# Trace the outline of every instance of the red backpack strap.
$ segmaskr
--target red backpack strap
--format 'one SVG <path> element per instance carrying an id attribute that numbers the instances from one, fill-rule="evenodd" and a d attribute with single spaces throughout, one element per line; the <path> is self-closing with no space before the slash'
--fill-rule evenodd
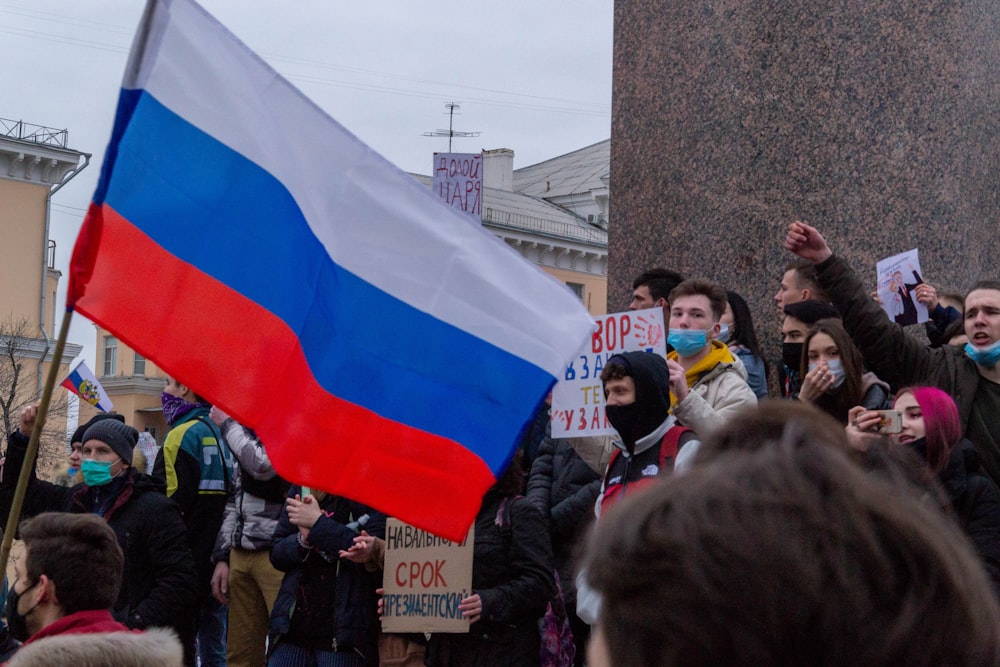
<path id="1" fill-rule="evenodd" d="M 672 466 L 672 461 L 676 458 L 679 448 L 679 442 L 682 436 L 686 433 L 693 430 L 684 426 L 675 425 L 668 430 L 662 441 L 660 451 L 660 467 L 662 471 L 669 460 Z"/>

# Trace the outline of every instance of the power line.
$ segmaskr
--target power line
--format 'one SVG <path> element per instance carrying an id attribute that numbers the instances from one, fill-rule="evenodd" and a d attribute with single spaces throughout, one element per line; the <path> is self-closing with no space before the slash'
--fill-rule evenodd
<path id="1" fill-rule="evenodd" d="M 466 100 L 485 105 L 517 109 L 610 117 L 610 105 L 482 87 L 464 84 L 451 83 L 366 69 L 334 65 L 318 60 L 268 53 L 267 59 L 337 71 L 424 85 L 441 86 L 456 92 L 465 90 L 509 97 L 514 99 L 500 100 L 486 96 L 463 96 Z M 373 83 L 355 82 L 319 76 L 281 72 L 290 80 L 355 90 L 430 99 L 449 95 L 449 91 L 422 91 Z M 95 41 L 13 26 L 0 24 L 0 32 L 40 40 L 115 53 L 128 53 L 129 46 Z M 131 33 L 121 26 L 93 21 L 64 19 L 48 12 L 17 8 L 16 10 L 4 9 L 0 11 L 39 20 L 51 21 L 124 35 Z M 5 3 L 0 3 L 0 7 L 12 7 Z"/>

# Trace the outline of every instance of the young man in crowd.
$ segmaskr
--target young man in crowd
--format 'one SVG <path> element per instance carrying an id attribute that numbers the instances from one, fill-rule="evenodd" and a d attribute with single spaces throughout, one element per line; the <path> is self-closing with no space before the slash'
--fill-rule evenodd
<path id="1" fill-rule="evenodd" d="M 595 508 L 597 519 L 629 493 L 648 485 L 660 476 L 683 467 L 685 460 L 689 461 L 701 444 L 692 429 L 681 427 L 670 413 L 670 373 L 665 359 L 654 353 L 639 351 L 612 355 L 601 372 L 607 418 L 620 437 L 614 440 L 614 449 L 604 473 Z M 599 609 L 599 599 L 586 583 L 583 573 L 579 573 L 575 581 L 577 588 L 576 612 L 579 619 L 591 625 L 596 622 Z"/>
<path id="2" fill-rule="evenodd" d="M 667 363 L 657 354 L 640 351 L 617 354 L 609 358 L 601 374 L 605 397 L 605 410 L 608 420 L 621 437 L 614 442 L 617 450 L 612 453 L 598 496 L 595 510 L 598 518 L 608 506 L 620 500 L 628 490 L 640 487 L 660 475 L 672 471 L 681 452 L 686 454 L 698 448 L 698 438 L 691 429 L 680 426 L 670 412 L 669 386 L 670 380 Z"/>
<path id="3" fill-rule="evenodd" d="M 779 375 L 779 382 L 783 398 L 797 398 L 802 382 L 801 371 L 801 364 L 804 342 L 810 328 L 821 319 L 839 318 L 839 312 L 831 304 L 819 301 L 807 300 L 792 303 L 785 306 L 781 329 L 782 349 L 782 365 Z"/>
<path id="4" fill-rule="evenodd" d="M 25 643 L 8 665 L 89 664 L 115 665 L 119 667 L 154 665 L 181 665 L 183 654 L 179 641 L 170 630 L 154 628 L 148 632 L 133 631 L 113 619 L 110 609 L 118 598 L 122 577 L 124 557 L 113 530 L 102 518 L 94 514 L 48 513 L 41 514 L 23 524 L 20 533 L 25 545 L 24 553 L 14 561 L 16 578 L 7 596 L 6 617 L 11 633 Z"/>
<path id="5" fill-rule="evenodd" d="M 784 317 L 784 307 L 796 302 L 810 300 L 827 302 L 827 296 L 817 281 L 815 268 L 811 262 L 804 260 L 796 260 L 786 265 L 780 283 L 780 287 L 774 298 L 780 316 Z"/>
<path id="6" fill-rule="evenodd" d="M 165 483 L 167 496 L 176 502 L 183 515 L 198 577 L 199 609 L 190 616 L 197 638 L 199 662 L 203 667 L 224 667 L 226 658 L 226 610 L 212 595 L 211 580 L 215 567 L 212 558 L 215 544 L 222 522 L 233 472 L 232 456 L 217 429 L 209 420 L 209 405 L 189 387 L 170 377 L 161 397 L 164 417 L 170 429 L 154 464 L 153 477 Z"/>
<path id="7" fill-rule="evenodd" d="M 165 497 L 154 481 L 131 466 L 131 455 L 139 437 L 135 429 L 114 419 L 104 419 L 89 427 L 83 437 L 82 483 L 69 488 L 50 483 L 30 475 L 21 516 L 30 517 L 45 512 L 66 512 L 97 515 L 106 521 L 117 537 L 124 556 L 120 591 L 112 607 L 113 618 L 130 628 L 170 627 L 176 630 L 184 646 L 187 664 L 195 665 L 193 634 L 184 635 L 196 593 L 194 566 L 183 520 L 175 504 Z M 19 429 L 10 435 L 4 463 L 0 473 L 0 515 L 6 519 L 37 415 L 37 405 L 21 409 Z M 74 575 L 91 584 L 86 564 L 76 566 Z"/>
<path id="8" fill-rule="evenodd" d="M 955 399 L 964 433 L 975 445 L 986 469 L 994 481 L 1000 481 L 1000 325 L 1000 282 L 982 281 L 973 286 L 965 300 L 964 323 L 969 342 L 964 349 L 948 346 L 929 348 L 891 321 L 844 260 L 834 254 L 819 231 L 801 221 L 790 224 L 784 247 L 815 265 L 819 282 L 841 314 L 846 329 L 863 355 L 866 366 L 893 387 L 921 384 L 935 385 L 951 394 Z"/>
<path id="9" fill-rule="evenodd" d="M 633 297 L 628 310 L 642 310 L 657 307 L 663 307 L 666 316 L 669 311 L 669 293 L 684 280 L 682 274 L 663 268 L 653 268 L 639 275 L 633 282 Z"/>
<path id="10" fill-rule="evenodd" d="M 270 563 L 270 549 L 274 533 L 290 484 L 278 476 L 271 465 L 263 444 L 252 430 L 238 423 L 217 407 L 210 410 L 211 421 L 219 427 L 226 444 L 236 459 L 232 493 L 226 505 L 223 523 L 218 535 L 213 556 L 216 565 L 211 582 L 213 595 L 221 604 L 228 605 L 227 634 L 227 667 L 258 667 L 266 662 L 267 633 L 272 609 L 284 575 Z"/>
<path id="11" fill-rule="evenodd" d="M 673 414 L 682 425 L 692 428 L 701 435 L 719 427 L 730 417 L 743 409 L 757 404 L 757 398 L 746 382 L 746 372 L 741 362 L 736 359 L 725 344 L 716 340 L 720 327 L 719 321 L 725 311 L 727 300 L 726 292 L 718 285 L 709 281 L 692 279 L 682 283 L 671 292 L 668 342 L 673 348 L 668 357 L 671 391 L 673 395 Z"/>

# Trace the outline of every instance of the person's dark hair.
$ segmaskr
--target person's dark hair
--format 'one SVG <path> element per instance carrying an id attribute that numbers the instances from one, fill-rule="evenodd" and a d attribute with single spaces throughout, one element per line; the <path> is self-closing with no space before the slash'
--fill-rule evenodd
<path id="1" fill-rule="evenodd" d="M 845 372 L 844 382 L 834 393 L 824 394 L 814 401 L 816 405 L 839 421 L 841 425 L 846 424 L 848 412 L 851 408 L 861 404 L 864 396 L 863 369 L 863 359 L 862 355 L 844 328 L 841 320 L 831 318 L 820 320 L 810 328 L 803 342 L 803 353 L 800 371 L 803 378 L 808 371 L 810 342 L 816 334 L 823 333 L 829 336 L 837 347 L 842 366 Z"/>
<path id="2" fill-rule="evenodd" d="M 724 454 L 736 451 L 756 451 L 780 440 L 788 422 L 793 421 L 800 423 L 810 441 L 842 451 L 851 452 L 843 426 L 826 413 L 805 402 L 773 399 L 765 399 L 735 416 L 713 432 L 709 438 L 704 439 L 691 464 L 696 465 L 709 462 Z"/>
<path id="3" fill-rule="evenodd" d="M 828 298 L 824 290 L 819 286 L 817 271 L 814 263 L 808 260 L 800 259 L 788 263 L 785 267 L 785 272 L 794 271 L 796 282 L 796 286 L 800 289 L 810 289 L 810 299 L 827 302 Z"/>
<path id="4" fill-rule="evenodd" d="M 619 667 L 847 665 L 886 667 L 901 665 L 996 665 L 1000 659 L 1000 611 L 985 572 L 956 523 L 886 479 L 870 476 L 838 449 L 816 441 L 809 419 L 789 418 L 777 438 L 760 436 L 761 447 L 733 449 L 626 498 L 603 517 L 589 542 L 584 563 L 587 579 L 603 599 L 599 622 L 610 653 Z M 738 417 L 731 421 L 743 432 L 750 431 Z"/>
<path id="5" fill-rule="evenodd" d="M 610 380 L 619 379 L 630 376 L 629 370 L 621 364 L 612 362 L 605 365 L 601 372 L 600 377 L 602 385 Z"/>
<path id="6" fill-rule="evenodd" d="M 754 355 L 761 359 L 764 363 L 765 377 L 769 376 L 769 366 L 765 356 L 761 351 L 755 331 L 751 312 L 748 305 L 741 295 L 728 289 L 726 293 L 729 305 L 733 313 L 734 321 L 730 329 L 730 342 L 741 345 L 746 348 Z"/>
<path id="7" fill-rule="evenodd" d="M 124 557 L 114 532 L 103 518 L 95 514 L 78 514 L 46 512 L 25 521 L 20 528 L 20 535 L 25 544 L 25 569 L 31 583 L 37 582 L 42 573 L 54 582 L 59 603 L 66 615 L 85 610 L 99 610 L 110 609 L 117 599 L 121 583 Z"/>
<path id="8" fill-rule="evenodd" d="M 653 301 L 657 301 L 661 298 L 668 299 L 670 292 L 678 285 L 684 281 L 684 277 L 680 273 L 663 268 L 654 268 L 644 272 L 634 279 L 632 285 L 633 291 L 644 285 L 648 288 Z"/>
<path id="9" fill-rule="evenodd" d="M 708 298 L 714 319 L 718 321 L 724 313 L 727 300 L 726 292 L 721 286 L 714 282 L 702 279 L 687 279 L 672 290 L 668 299 L 671 304 L 678 298 L 687 296 L 700 295 Z"/>
<path id="10" fill-rule="evenodd" d="M 790 316 L 808 325 L 812 325 L 822 319 L 835 318 L 841 317 L 838 310 L 831 304 L 825 302 L 810 299 L 808 300 L 797 302 L 783 306 L 785 315 Z"/>
<path id="11" fill-rule="evenodd" d="M 985 289 L 1000 291 L 1000 281 L 992 280 L 980 280 L 975 283 L 969 292 L 976 290 Z"/>

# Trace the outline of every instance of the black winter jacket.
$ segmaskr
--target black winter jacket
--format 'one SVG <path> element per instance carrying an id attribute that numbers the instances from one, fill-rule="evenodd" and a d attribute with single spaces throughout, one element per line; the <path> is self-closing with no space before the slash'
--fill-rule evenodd
<path id="1" fill-rule="evenodd" d="M 938 476 L 938 480 L 945 490 L 959 524 L 974 546 L 994 586 L 994 590 L 1000 593 L 1000 490 L 982 469 L 979 456 L 972 443 L 963 438 L 953 450 L 945 467 Z"/>
<path id="2" fill-rule="evenodd" d="M 364 529 L 371 535 L 384 539 L 386 519 L 385 515 L 359 503 L 338 496 L 326 495 L 319 504 L 325 513 L 310 530 L 308 541 L 312 548 L 303 548 L 298 541 L 299 529 L 289 521 L 287 509 L 283 506 L 275 532 L 269 558 L 276 569 L 286 572 L 272 610 L 270 628 L 272 641 L 281 641 L 291 630 L 293 612 L 304 608 L 305 604 L 301 596 L 310 594 L 310 582 L 326 574 L 333 573 L 334 597 L 331 604 L 333 616 L 322 621 L 323 627 L 295 628 L 296 632 L 304 632 L 314 637 L 321 633 L 332 641 L 325 650 L 359 650 L 372 665 L 377 663 L 377 642 L 378 626 L 376 589 L 381 586 L 381 572 L 368 572 L 364 565 L 341 559 L 338 553 L 351 547 L 356 533 L 347 524 L 367 513 L 370 518 Z M 288 497 L 301 493 L 301 486 L 291 486 Z"/>
<path id="3" fill-rule="evenodd" d="M 104 516 L 115 534 L 125 556 L 121 591 L 112 611 L 115 620 L 137 629 L 156 626 L 173 627 L 180 635 L 187 626 L 190 609 L 196 598 L 197 584 L 192 554 L 187 542 L 185 525 L 176 504 L 165 496 L 149 477 L 130 467 L 124 487 Z M 26 518 L 47 511 L 89 513 L 93 511 L 93 494 L 85 483 L 70 487 L 59 486 L 36 478 L 33 470 L 23 505 L 22 517 Z M 28 438 L 16 431 L 10 437 L 4 465 L 0 477 L 0 520 L 6 522 L 18 476 L 26 454 Z"/>
<path id="4" fill-rule="evenodd" d="M 560 581 L 567 606 L 575 606 L 575 594 L 573 556 L 574 547 L 579 537 L 594 518 L 594 505 L 601 487 L 601 477 L 583 461 L 573 448 L 568 440 L 547 438 L 541 444 L 536 458 L 532 466 L 527 485 L 527 496 L 549 521 L 554 564 L 560 576 Z"/>
<path id="5" fill-rule="evenodd" d="M 538 624 L 555 592 L 550 541 L 542 513 L 525 497 L 507 498 L 508 508 L 503 511 L 504 496 L 491 489 L 486 495 L 476 519 L 473 564 L 473 591 L 481 596 L 482 618 L 471 625 L 469 634 L 432 635 L 428 648 L 426 664 L 453 667 L 469 665 L 515 667 L 537 667 L 540 659 L 540 638 Z M 501 526 L 507 518 L 510 524 Z"/>

